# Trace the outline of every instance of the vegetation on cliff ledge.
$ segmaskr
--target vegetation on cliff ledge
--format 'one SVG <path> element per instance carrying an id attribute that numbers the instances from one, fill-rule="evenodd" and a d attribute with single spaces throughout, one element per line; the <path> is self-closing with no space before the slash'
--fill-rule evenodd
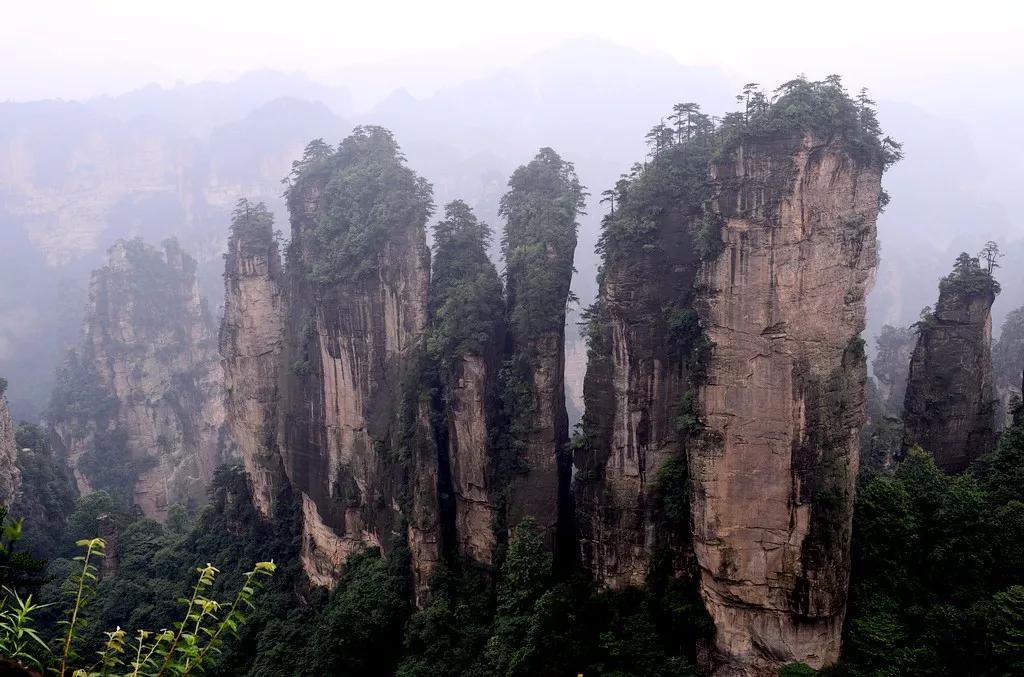
<path id="1" fill-rule="evenodd" d="M 276 236 L 273 230 L 274 220 L 272 213 L 263 202 L 253 203 L 243 198 L 238 201 L 232 214 L 230 229 L 229 251 L 238 250 L 242 256 L 266 255 L 268 248 L 273 246 L 276 242 Z"/>
<path id="2" fill-rule="evenodd" d="M 747 84 L 737 99 L 742 108 L 717 119 L 702 112 L 699 104 L 688 102 L 677 104 L 668 118 L 650 130 L 646 137 L 650 150 L 647 161 L 636 164 L 603 194 L 602 202 L 609 204 L 609 213 L 604 217 L 598 249 L 606 263 L 620 255 L 628 255 L 635 247 L 651 244 L 660 222 L 670 215 L 689 221 L 700 260 L 713 259 L 720 251 L 720 223 L 708 206 L 714 187 L 709 177 L 709 163 L 724 159 L 742 145 L 792 139 L 794 135 L 810 133 L 825 142 L 839 138 L 855 160 L 886 169 L 902 157 L 900 145 L 882 133 L 873 103 L 863 91 L 855 98 L 848 94 L 838 76 L 829 76 L 825 81 L 810 81 L 800 76 L 780 86 L 769 97 L 754 83 Z"/>
<path id="3" fill-rule="evenodd" d="M 999 294 L 1001 288 L 993 273 L 998 264 L 996 262 L 999 256 L 998 247 L 991 243 L 992 250 L 985 249 L 979 256 L 973 257 L 964 252 L 957 257 L 952 271 L 940 281 L 940 296 L 945 295 L 952 298 L 960 298 L 976 294 Z"/>
<path id="4" fill-rule="evenodd" d="M 502 285 L 494 265 L 486 254 L 491 232 L 488 225 L 478 220 L 469 207 L 460 199 L 445 206 L 445 218 L 434 226 L 434 248 L 429 307 L 432 326 L 427 338 L 427 348 L 438 364 L 449 367 L 464 354 L 481 354 L 492 342 L 503 321 L 504 305 Z"/>
<path id="5" fill-rule="evenodd" d="M 509 181 L 509 191 L 501 198 L 499 212 L 507 220 L 501 245 L 506 267 L 508 301 L 510 312 L 510 327 L 519 342 L 525 344 L 547 333 L 560 332 L 563 328 L 577 238 L 577 218 L 584 206 L 586 194 L 577 177 L 572 163 L 565 161 L 551 148 L 542 148 L 532 161 L 516 170 Z"/>
<path id="6" fill-rule="evenodd" d="M 319 204 L 314 223 L 304 235 L 303 251 L 310 265 L 309 276 L 314 283 L 325 286 L 344 281 L 353 281 L 378 269 L 378 257 L 389 238 L 408 229 L 422 228 L 433 211 L 432 189 L 429 183 L 406 166 L 404 156 L 391 132 L 379 126 L 360 126 L 335 149 L 318 139 L 308 145 L 301 160 L 294 163 L 286 195 L 292 214 L 305 214 L 304 200 L 316 200 Z"/>

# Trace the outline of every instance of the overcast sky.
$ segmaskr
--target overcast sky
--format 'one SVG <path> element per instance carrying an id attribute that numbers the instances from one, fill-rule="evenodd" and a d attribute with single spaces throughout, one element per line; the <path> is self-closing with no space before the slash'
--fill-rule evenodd
<path id="1" fill-rule="evenodd" d="M 253 68 L 300 70 L 327 81 L 351 64 L 393 60 L 435 64 L 434 80 L 459 79 L 572 37 L 595 36 L 640 49 L 662 51 L 687 64 L 716 66 L 740 80 L 753 76 L 773 84 L 802 71 L 812 78 L 839 71 L 851 85 L 870 84 L 877 97 L 897 90 L 925 105 L 942 98 L 930 95 L 953 80 L 979 88 L 1006 87 L 1024 73 L 1024 11 L 1017 2 L 981 0 L 955 3 L 860 0 L 856 2 L 711 0 L 701 3 L 679 0 L 648 1 L 470 0 L 410 1 L 354 0 L 180 0 L 159 2 L 155 0 L 2 0 L 0 19 L 0 99 L 26 100 L 45 97 L 80 98 L 103 93 L 115 94 L 154 81 L 165 84 L 227 78 Z"/>

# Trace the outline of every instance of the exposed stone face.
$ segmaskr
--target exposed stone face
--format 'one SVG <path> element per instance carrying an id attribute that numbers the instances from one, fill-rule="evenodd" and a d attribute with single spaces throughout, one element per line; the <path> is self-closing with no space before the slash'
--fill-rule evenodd
<path id="1" fill-rule="evenodd" d="M 584 563 L 609 588 L 643 584 L 658 548 L 671 556 L 677 575 L 688 576 L 695 560 L 700 593 L 716 628 L 708 668 L 721 675 L 773 675 L 782 664 L 800 660 L 818 668 L 838 658 L 849 573 L 849 544 L 859 436 L 865 414 L 866 363 L 858 334 L 864 329 L 865 297 L 876 263 L 876 227 L 882 170 L 880 163 L 856 161 L 842 141 L 799 135 L 747 142 L 706 166 L 684 154 L 676 161 L 709 174 L 710 195 L 692 195 L 687 203 L 663 207 L 644 246 L 626 247 L 607 257 L 591 340 L 585 395 L 589 452 L 577 456 L 577 502 Z M 671 462 L 688 468 L 693 543 L 674 541 L 656 511 L 661 472 Z M 697 244 L 708 227 L 721 234 L 722 246 Z M 668 476 L 685 483 L 677 469 Z"/>
<path id="2" fill-rule="evenodd" d="M 849 577 L 849 549 L 859 436 L 865 417 L 865 358 L 859 335 L 865 327 L 865 296 L 876 266 L 876 227 L 882 166 L 856 162 L 843 142 L 807 137 L 744 145 L 711 168 L 717 189 L 715 207 L 725 222 L 722 233 L 725 249 L 702 273 L 702 323 L 715 347 L 700 401 L 711 443 L 690 452 L 694 546 L 701 569 L 701 591 L 716 628 L 714 646 L 719 674 L 773 674 L 780 664 L 800 660 L 817 669 L 838 659 Z"/>
<path id="3" fill-rule="evenodd" d="M 275 501 L 287 482 L 277 443 L 277 422 L 278 383 L 283 343 L 282 272 L 278 245 L 274 238 L 272 220 L 249 218 L 243 214 L 233 230 L 226 259 L 224 316 L 220 336 L 220 348 L 224 373 L 228 424 L 231 436 L 244 462 L 251 486 L 254 504 L 266 518 L 272 515 Z"/>
<path id="4" fill-rule="evenodd" d="M 494 481 L 494 465 L 490 456 L 490 422 L 494 413 L 488 409 L 494 404 L 489 394 L 494 385 L 495 371 L 493 363 L 482 355 L 469 354 L 462 357 L 448 390 L 449 395 L 446 410 L 448 456 L 452 489 L 455 499 L 454 532 L 459 553 L 470 560 L 486 565 L 493 564 L 497 545 L 496 522 L 498 511 Z"/>
<path id="5" fill-rule="evenodd" d="M 1012 403 L 1014 398 L 1022 396 L 1021 384 L 1024 372 L 1024 306 L 1009 313 L 1002 326 L 999 340 L 993 347 L 993 367 L 996 392 L 1001 404 L 997 411 L 996 429 L 1003 429 L 1009 423 Z"/>
<path id="6" fill-rule="evenodd" d="M 229 454 L 223 433 L 225 415 L 222 378 L 213 324 L 195 279 L 195 263 L 171 240 L 160 253 L 139 241 L 118 242 L 109 252 L 109 264 L 93 273 L 82 349 L 68 360 L 50 415 L 58 449 L 66 455 L 81 493 L 103 488 L 118 491 L 140 506 L 146 515 L 162 519 L 171 503 L 203 502 L 206 487 L 216 468 Z"/>
<path id="7" fill-rule="evenodd" d="M 15 428 L 8 407 L 5 393 L 0 388 L 0 505 L 10 507 L 15 500 L 21 487 L 21 474 L 17 465 L 18 450 L 15 437 Z"/>
<path id="8" fill-rule="evenodd" d="M 287 475 L 304 508 L 303 566 L 314 582 L 329 584 L 335 581 L 341 564 L 352 553 L 369 546 L 389 547 L 408 516 L 408 537 L 419 589 L 440 557 L 436 481 L 436 457 L 418 446 L 405 444 L 407 432 L 417 429 L 424 414 L 412 403 L 410 411 L 403 393 L 404 381 L 415 364 L 421 335 L 426 325 L 429 260 L 423 223 L 407 223 L 389 233 L 366 274 L 325 286 L 311 282 L 311 235 L 324 211 L 324 193 L 329 175 L 309 177 L 289 193 L 292 233 L 286 294 L 285 345 L 282 370 L 282 404 L 279 446 Z M 412 467 L 398 457 L 411 448 Z M 408 479 L 411 497 L 403 495 Z"/>
<path id="9" fill-rule="evenodd" d="M 510 358 L 515 367 L 519 401 L 510 404 L 516 418 L 510 429 L 516 456 L 509 490 L 508 525 L 513 528 L 528 517 L 537 523 L 550 547 L 558 546 L 558 554 L 567 554 L 569 523 L 573 518 L 570 499 L 572 466 L 565 387 L 565 323 L 577 238 L 577 218 L 584 204 L 584 192 L 571 165 L 550 148 L 542 148 L 531 162 L 518 168 L 509 181 L 510 190 L 501 200 L 500 211 L 506 220 L 502 245 L 506 264 L 506 284 Z"/>
<path id="10" fill-rule="evenodd" d="M 564 463 L 564 456 L 568 450 L 568 420 L 565 404 L 564 377 L 564 331 L 547 334 L 532 341 L 528 350 L 529 357 L 525 362 L 532 387 L 529 400 L 524 409 L 517 412 L 523 425 L 522 450 L 519 457 L 520 472 L 513 477 L 511 491 L 512 497 L 509 509 L 509 522 L 514 525 L 529 517 L 534 519 L 546 535 L 548 543 L 552 546 L 559 519 L 559 500 L 564 473 L 560 468 Z"/>
<path id="11" fill-rule="evenodd" d="M 994 449 L 997 438 L 995 423 L 997 403 L 993 385 L 991 307 L 998 289 L 991 283 L 965 287 L 945 279 L 940 288 L 939 299 L 933 314 L 919 325 L 919 335 L 911 362 L 904 409 L 904 449 L 918 445 L 934 456 L 938 465 L 948 472 L 962 472 L 976 458 Z"/>
<path id="12" fill-rule="evenodd" d="M 663 465 L 672 458 L 683 458 L 684 438 L 677 426 L 678 407 L 689 389 L 690 375 L 685 356 L 671 347 L 665 309 L 675 299 L 690 299 L 698 267 L 687 219 L 674 218 L 663 224 L 656 235 L 658 246 L 637 249 L 628 256 L 606 261 L 598 315 L 593 325 L 584 393 L 586 405 L 584 424 L 589 436 L 590 453 L 577 459 L 576 499 L 584 562 L 600 582 L 612 588 L 644 584 L 653 551 L 661 537 L 651 510 L 653 485 Z"/>

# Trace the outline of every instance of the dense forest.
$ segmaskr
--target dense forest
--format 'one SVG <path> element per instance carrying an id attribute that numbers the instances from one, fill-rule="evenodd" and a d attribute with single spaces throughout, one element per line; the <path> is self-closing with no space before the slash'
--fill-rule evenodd
<path id="1" fill-rule="evenodd" d="M 990 307 L 999 290 L 997 245 L 958 258 L 917 325 L 883 329 L 869 378 L 863 338 L 866 287 L 876 264 L 875 219 L 891 198 L 880 186 L 882 173 L 903 157 L 900 145 L 883 134 L 868 94 L 851 96 L 833 75 L 822 82 L 794 79 L 768 94 L 753 82 L 737 97 L 741 109 L 716 119 L 686 101 L 647 134 L 649 153 L 604 193 L 597 299 L 582 313 L 588 360 L 583 422 L 571 432 L 565 398 L 565 332 L 578 224 L 586 193 L 571 162 L 545 147 L 512 174 L 500 203 L 502 267 L 490 260 L 493 231 L 462 199 L 449 202 L 435 220 L 433 186 L 408 166 L 394 135 L 382 127 L 361 126 L 337 145 L 312 141 L 285 181 L 292 230 L 286 240 L 265 205 L 240 201 L 230 225 L 219 358 L 228 378 L 215 380 L 214 336 L 190 258 L 171 242 L 161 252 L 135 240 L 118 245 L 94 277 L 83 342 L 62 365 L 45 425 L 18 424 L 0 444 L 14 463 L 0 519 L 0 651 L 11 674 L 110 675 L 650 675 L 1024 675 L 1024 310 L 1012 312 L 993 346 Z M 725 420 L 749 403 L 727 393 L 724 377 L 757 362 L 739 390 L 802 404 L 791 429 L 747 430 L 740 438 L 786 439 L 784 469 L 743 465 L 744 443 Z M 722 524 L 772 509 L 775 500 L 792 522 L 779 567 Z M 767 287 L 780 310 L 752 340 L 742 324 L 722 328 L 756 305 Z M 775 598 L 749 602 L 746 575 L 760 556 Z M 746 473 L 775 483 L 739 498 L 717 487 Z M 836 307 L 844 316 L 822 329 L 807 310 Z M 770 286 L 750 273 L 769 258 L 775 266 Z M 802 628 L 813 628 L 822 646 L 808 646 Z M 751 646 L 727 637 L 752 632 Z M 783 628 L 758 635 L 759 622 Z"/>

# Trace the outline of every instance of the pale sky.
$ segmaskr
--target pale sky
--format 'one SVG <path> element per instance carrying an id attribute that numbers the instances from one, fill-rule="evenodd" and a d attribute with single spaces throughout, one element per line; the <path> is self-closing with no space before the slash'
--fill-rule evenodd
<path id="1" fill-rule="evenodd" d="M 376 61 L 434 59 L 455 78 L 516 60 L 529 53 L 572 37 L 595 36 L 640 49 L 665 52 L 682 63 L 717 67 L 741 80 L 750 77 L 776 83 L 802 71 L 815 78 L 838 71 L 851 86 L 869 82 L 877 97 L 896 90 L 927 103 L 928 93 L 953 79 L 970 79 L 982 91 L 1020 80 L 1024 67 L 1024 9 L 1017 2 L 984 0 L 965 3 L 859 0 L 855 2 L 722 0 L 702 3 L 675 1 L 444 0 L 440 1 L 262 0 L 0 0 L 0 100 L 27 100 L 44 97 L 73 98 L 119 93 L 155 81 L 165 84 L 227 78 L 258 67 L 303 72 L 325 80 L 347 65 Z"/>

